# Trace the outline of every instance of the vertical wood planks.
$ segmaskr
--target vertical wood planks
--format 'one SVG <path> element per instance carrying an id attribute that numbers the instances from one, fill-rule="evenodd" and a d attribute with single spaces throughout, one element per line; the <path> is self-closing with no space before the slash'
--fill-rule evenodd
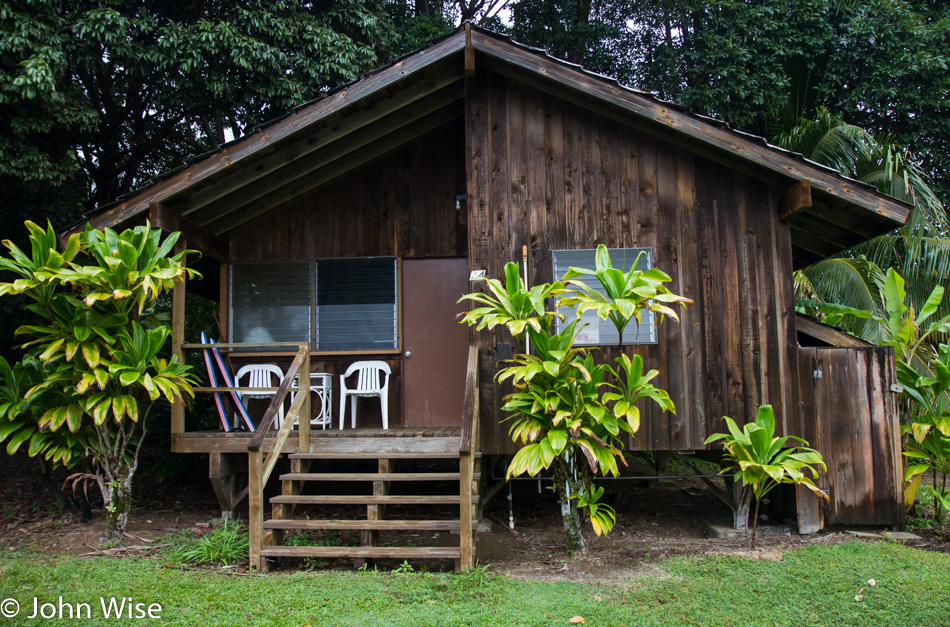
<path id="1" fill-rule="evenodd" d="M 889 386 L 895 379 L 893 349 L 876 347 L 856 349 L 836 348 L 799 348 L 799 380 L 805 438 L 822 454 L 828 467 L 819 485 L 828 491 L 831 498 L 824 521 L 816 520 L 807 498 L 800 494 L 798 499 L 800 524 L 810 528 L 817 524 L 903 525 L 902 468 L 896 400 Z"/>
<path id="2" fill-rule="evenodd" d="M 288 259 L 397 255 L 404 257 L 446 257 L 465 254 L 466 242 L 459 246 L 458 219 L 454 196 L 466 192 L 457 182 L 465 177 L 456 171 L 457 165 L 465 159 L 464 134 L 459 124 L 425 137 L 310 194 L 273 211 L 230 232 L 236 260 Z"/>
<path id="3" fill-rule="evenodd" d="M 684 361 L 685 347 L 680 329 L 674 322 L 667 320 L 658 327 L 659 385 L 667 390 L 677 409 L 676 413 L 664 413 L 667 429 L 653 429 L 653 440 L 655 449 L 671 450 L 684 449 L 688 434 L 688 419 L 689 409 L 687 405 L 688 392 Z M 657 240 L 655 266 L 667 273 L 672 279 L 668 285 L 675 293 L 682 293 L 682 272 L 680 254 L 680 225 L 682 209 L 679 205 L 677 195 L 677 166 L 675 151 L 666 145 L 659 145 L 656 153 L 658 214 L 657 219 Z"/>

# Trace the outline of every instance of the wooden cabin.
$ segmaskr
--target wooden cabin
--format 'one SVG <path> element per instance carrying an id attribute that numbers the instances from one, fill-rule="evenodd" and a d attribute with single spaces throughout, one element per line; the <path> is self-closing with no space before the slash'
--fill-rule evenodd
<path id="1" fill-rule="evenodd" d="M 810 493 L 798 496 L 799 524 L 806 533 L 834 523 L 900 525 L 900 452 L 894 394 L 894 358 L 888 350 L 827 342 L 799 332 L 793 301 L 792 271 L 905 223 L 911 207 L 766 142 L 468 24 L 443 39 L 249 134 L 88 219 L 95 228 L 139 223 L 146 218 L 166 230 L 180 230 L 188 248 L 200 250 L 203 285 L 178 287 L 174 297 L 174 337 L 183 336 L 185 289 L 202 289 L 220 301 L 221 342 L 232 367 L 257 361 L 273 362 L 289 373 L 328 373 L 334 378 L 330 430 L 300 425 L 254 433 L 187 430 L 192 419 L 179 409 L 171 420 L 172 451 L 211 454 L 210 474 L 224 511 L 249 494 L 253 562 L 279 556 L 440 557 L 471 565 L 473 505 L 478 503 L 481 458 L 514 452 L 499 409 L 505 390 L 492 381 L 497 361 L 511 354 L 511 340 L 503 331 L 472 333 L 457 323 L 459 295 L 480 288 L 473 275 L 501 276 L 506 261 L 525 262 L 530 284 L 549 281 L 568 265 L 593 264 L 593 248 L 604 243 L 629 267 L 639 250 L 673 278 L 671 289 L 696 301 L 679 324 L 645 324 L 627 340 L 660 374 L 658 383 L 676 401 L 676 415 L 645 405 L 641 431 L 626 445 L 633 450 L 703 454 L 706 436 L 722 429 L 722 415 L 750 421 L 761 403 L 772 403 L 782 432 L 804 436 L 826 454 L 831 505 L 823 508 Z M 389 429 L 381 430 L 379 402 L 361 401 L 357 428 L 340 428 L 339 378 L 350 363 L 378 359 L 390 365 Z M 389 495 L 389 485 L 426 479 L 421 471 L 397 471 L 401 463 L 428 459 L 458 459 L 459 469 L 436 478 L 458 482 L 459 490 L 445 496 Z M 374 532 L 390 529 L 460 530 L 459 547 L 374 547 Z M 362 547 L 280 547 L 283 530 L 345 527 L 363 532 Z M 364 521 L 293 520 L 296 504 L 355 503 L 368 506 Z M 408 504 L 458 506 L 459 518 L 446 521 L 398 520 L 384 516 L 384 508 Z M 303 495 L 306 482 L 371 481 L 373 496 Z M 265 522 L 262 488 L 281 453 L 290 455 L 292 468 Z M 309 394 L 290 394 L 291 375 L 275 394 L 293 404 L 288 417 L 314 415 L 321 410 Z M 347 477 L 327 470 L 320 460 L 373 459 L 378 472 Z M 583 339 L 611 356 L 609 329 L 593 324 Z M 256 410 L 268 426 L 279 403 L 265 401 Z M 178 343 L 174 351 L 201 350 Z"/>

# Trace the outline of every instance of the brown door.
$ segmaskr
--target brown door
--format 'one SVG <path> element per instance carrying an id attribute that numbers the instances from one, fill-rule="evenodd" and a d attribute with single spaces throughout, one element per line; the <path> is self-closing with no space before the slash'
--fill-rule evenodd
<path id="1" fill-rule="evenodd" d="M 458 299 L 468 291 L 468 260 L 464 258 L 404 260 L 402 266 L 403 322 L 403 387 L 404 425 L 410 427 L 451 426 L 460 425 L 468 347 L 468 328 L 458 323 L 456 315 L 463 310 L 464 304 L 457 304 Z"/>

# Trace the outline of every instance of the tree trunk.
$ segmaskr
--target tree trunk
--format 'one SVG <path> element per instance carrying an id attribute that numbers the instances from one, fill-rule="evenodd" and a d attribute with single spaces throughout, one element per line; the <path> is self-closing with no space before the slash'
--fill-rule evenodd
<path id="1" fill-rule="evenodd" d="M 556 494 L 560 502 L 561 514 L 565 531 L 567 552 L 569 557 L 586 553 L 586 544 L 582 533 L 580 515 L 576 500 L 570 498 L 583 493 L 583 480 L 574 476 L 563 457 L 559 455 L 552 468 Z"/>
<path id="2" fill-rule="evenodd" d="M 124 465 L 117 471 L 117 481 L 106 483 L 100 479 L 100 487 L 102 491 L 106 516 L 106 527 L 105 534 L 110 538 L 120 538 L 125 531 L 132 508 L 132 482 L 134 471 L 131 467 Z"/>
<path id="3" fill-rule="evenodd" d="M 761 501 L 760 499 L 756 499 L 755 513 L 753 522 L 752 531 L 750 542 L 750 548 L 754 548 L 758 521 L 759 512 L 759 508 Z"/>
<path id="4" fill-rule="evenodd" d="M 733 527 L 737 530 L 748 530 L 749 512 L 751 506 L 752 496 L 752 491 L 740 481 L 733 480 L 732 485 L 733 499 L 736 505 L 736 510 L 734 513 L 734 522 Z"/>

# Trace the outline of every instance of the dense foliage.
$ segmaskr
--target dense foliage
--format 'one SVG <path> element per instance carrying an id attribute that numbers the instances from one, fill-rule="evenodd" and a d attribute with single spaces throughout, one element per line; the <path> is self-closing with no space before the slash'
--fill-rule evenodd
<path id="1" fill-rule="evenodd" d="M 118 233 L 110 229 L 73 234 L 60 249 L 54 230 L 26 222 L 31 235 L 28 253 L 5 239 L 10 257 L 0 257 L 0 269 L 15 275 L 15 281 L 0 284 L 0 296 L 19 294 L 25 296 L 31 320 L 15 332 L 26 339 L 24 360 L 12 366 L 0 356 L 0 442 L 8 441 L 7 451 L 12 454 L 27 442 L 30 456 L 43 455 L 49 462 L 69 468 L 83 459 L 90 476 L 98 483 L 107 511 L 107 530 L 121 535 L 131 509 L 132 485 L 146 432 L 148 414 L 157 402 L 180 403 L 193 396 L 190 368 L 173 356 L 168 360 L 161 354 L 172 333 L 162 318 L 149 309 L 157 297 L 197 273 L 182 266 L 183 251 L 172 253 L 179 234 L 162 239 L 161 232 L 144 226 Z"/>
<path id="2" fill-rule="evenodd" d="M 343 4 L 255 0 L 239 3 L 210 0 L 185 3 L 81 0 L 28 2 L 15 0 L 0 2 L 0 160 L 0 176 L 7 180 L 58 186 L 76 182 L 85 192 L 73 200 L 87 207 L 104 204 L 144 183 L 149 177 L 182 164 L 182 159 L 217 148 L 229 137 L 234 137 L 386 61 L 394 30 L 381 0 L 352 0 Z"/>
<path id="3" fill-rule="evenodd" d="M 668 393 L 650 383 L 659 373 L 655 370 L 645 371 L 642 357 L 623 354 L 622 331 L 633 319 L 639 324 L 645 312 L 654 312 L 660 322 L 665 315 L 680 321 L 671 306 L 693 304 L 689 299 L 672 293 L 666 285 L 672 279 L 659 269 L 638 270 L 636 261 L 627 273 L 613 267 L 606 246 L 599 245 L 595 255 L 595 270 L 570 268 L 561 281 L 525 289 L 516 263 L 505 264 L 505 284 L 495 278 L 485 281 L 486 293 L 473 293 L 461 297 L 476 304 L 460 321 L 479 330 L 503 326 L 524 347 L 496 374 L 499 382 L 511 380 L 516 391 L 505 397 L 502 409 L 510 414 L 510 437 L 522 445 L 509 464 L 507 478 L 524 474 L 534 476 L 550 468 L 560 504 L 569 555 L 587 550 L 581 529 L 578 508 L 584 508 L 596 534 L 609 533 L 616 519 L 613 509 L 600 501 L 604 489 L 594 486 L 594 475 L 619 475 L 618 461 L 625 464 L 621 432 L 634 436 L 640 428 L 640 401 L 649 399 L 665 411 L 676 412 Z M 596 361 L 589 348 L 575 347 L 579 318 L 556 331 L 554 319 L 566 317 L 557 310 L 563 307 L 580 317 L 587 310 L 614 324 L 620 338 L 615 367 Z M 593 276 L 603 293 L 594 290 L 576 277 Z"/>

